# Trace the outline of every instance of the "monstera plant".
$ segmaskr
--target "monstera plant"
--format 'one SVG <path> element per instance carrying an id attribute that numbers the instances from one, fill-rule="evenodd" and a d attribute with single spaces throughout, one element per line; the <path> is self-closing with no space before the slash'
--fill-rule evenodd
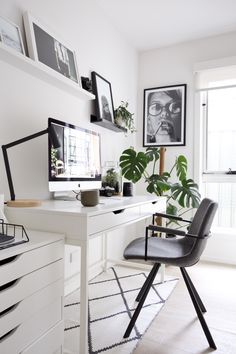
<path id="1" fill-rule="evenodd" d="M 120 157 L 120 166 L 122 170 L 122 174 L 126 179 L 135 183 L 143 179 L 147 185 L 146 190 L 150 193 L 154 193 L 158 196 L 167 196 L 167 214 L 182 216 L 187 211 L 192 208 L 198 208 L 200 201 L 200 194 L 198 190 L 198 185 L 191 179 L 187 178 L 187 160 L 185 156 L 181 155 L 177 156 L 169 172 L 164 172 L 160 175 L 157 170 L 158 166 L 158 161 L 160 158 L 160 149 L 158 148 L 148 147 L 145 152 L 136 152 L 132 147 L 123 151 Z M 178 179 L 175 183 L 171 181 Z M 169 221 L 173 223 L 173 219 Z"/>

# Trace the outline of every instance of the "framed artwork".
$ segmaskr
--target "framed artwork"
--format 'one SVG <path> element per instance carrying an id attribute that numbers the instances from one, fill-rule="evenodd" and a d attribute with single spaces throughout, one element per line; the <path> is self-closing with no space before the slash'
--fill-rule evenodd
<path id="1" fill-rule="evenodd" d="M 23 15 L 29 54 L 29 56 L 34 60 L 40 62 L 64 76 L 79 84 L 80 82 L 77 67 L 75 51 L 62 41 L 50 31 L 45 28 L 45 26 L 41 25 L 38 20 L 35 19 L 27 12 Z"/>
<path id="2" fill-rule="evenodd" d="M 102 120 L 109 121 L 113 123 L 114 123 L 114 107 L 113 102 L 112 91 L 110 82 L 95 72 L 92 72 L 92 82 L 93 92 L 96 96 L 96 101 L 95 99 L 96 107 L 96 115 L 98 120 Z"/>
<path id="3" fill-rule="evenodd" d="M 146 89 L 144 91 L 144 110 L 143 133 L 143 146 L 147 147 L 152 146 L 181 146 L 185 145 L 185 136 L 186 114 L 186 84 L 179 84 L 181 85 L 176 85 L 161 87 Z"/>
<path id="4" fill-rule="evenodd" d="M 21 35 L 20 28 L 16 25 L 10 21 L 1 17 L 0 18 L 0 42 L 7 46 L 11 47 L 12 48 L 18 52 L 22 54 L 25 54 L 24 47 Z"/>

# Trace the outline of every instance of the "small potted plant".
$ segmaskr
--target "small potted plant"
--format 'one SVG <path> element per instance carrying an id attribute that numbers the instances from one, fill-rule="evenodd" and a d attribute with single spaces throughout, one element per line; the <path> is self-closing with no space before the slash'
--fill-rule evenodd
<path id="1" fill-rule="evenodd" d="M 114 113 L 115 123 L 118 126 L 125 128 L 132 133 L 136 131 L 134 124 L 134 117 L 133 119 L 134 113 L 130 113 L 128 109 L 128 102 L 122 101 L 119 107 L 115 109 Z"/>

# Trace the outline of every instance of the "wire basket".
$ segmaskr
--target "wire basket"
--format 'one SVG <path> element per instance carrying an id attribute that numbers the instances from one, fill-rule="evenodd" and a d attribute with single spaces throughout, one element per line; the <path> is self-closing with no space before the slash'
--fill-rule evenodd
<path id="1" fill-rule="evenodd" d="M 4 222 L 4 220 L 0 218 L 0 250 L 3 249 L 21 244 L 29 241 L 29 238 L 27 234 L 23 225 L 12 224 Z"/>

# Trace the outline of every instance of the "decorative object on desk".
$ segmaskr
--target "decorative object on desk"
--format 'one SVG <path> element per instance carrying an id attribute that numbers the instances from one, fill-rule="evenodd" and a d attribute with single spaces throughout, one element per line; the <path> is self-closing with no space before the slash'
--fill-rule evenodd
<path id="1" fill-rule="evenodd" d="M 128 340 L 123 338 L 124 330 L 126 324 L 129 320 L 130 312 L 135 308 L 135 299 L 148 273 L 144 271 L 125 267 L 116 266 L 99 275 L 89 283 L 89 311 L 88 348 L 89 354 L 100 353 L 120 353 L 131 354 L 147 329 L 157 314 L 164 305 L 177 283 L 178 279 L 169 276 L 165 276 L 165 281 L 161 283 L 158 275 L 150 292 L 146 300 L 145 305 L 136 326 Z M 78 345 L 79 317 L 80 300 L 79 296 L 79 292 L 74 292 L 65 298 L 65 307 L 64 311 L 65 323 L 65 352 L 72 353 L 79 353 Z"/>
<path id="2" fill-rule="evenodd" d="M 147 186 L 146 190 L 150 193 L 154 193 L 158 196 L 163 195 L 167 197 L 167 214 L 182 216 L 185 212 L 189 211 L 189 208 L 198 208 L 200 201 L 200 194 L 198 190 L 198 185 L 191 179 L 187 178 L 187 160 L 185 156 L 181 155 L 177 156 L 169 172 L 164 172 L 158 173 L 157 168 L 157 164 L 160 158 L 160 150 L 162 149 L 148 147 L 145 152 L 137 152 L 132 148 L 124 150 L 120 158 L 120 166 L 122 170 L 122 175 L 128 180 L 134 183 L 136 183 L 143 178 Z M 172 183 L 173 177 L 177 178 L 178 182 Z M 175 171 L 175 176 L 173 175 Z"/>
<path id="3" fill-rule="evenodd" d="M 16 25 L 10 21 L 1 17 L 0 18 L 0 42 L 9 47 L 24 55 L 25 54 L 24 47 L 21 35 L 20 28 Z"/>
<path id="4" fill-rule="evenodd" d="M 80 85 L 79 75 L 77 70 L 76 55 L 74 50 L 70 48 L 70 46 L 63 41 L 59 40 L 57 35 L 56 36 L 37 20 L 32 17 L 28 12 L 24 12 L 24 24 L 25 28 L 28 47 L 29 54 L 32 59 L 43 64 Z"/>
<path id="5" fill-rule="evenodd" d="M 58 139 L 55 131 L 52 124 L 46 129 L 36 133 L 20 139 L 2 146 L 3 155 L 8 182 L 10 193 L 11 199 L 8 203 L 7 202 L 8 206 L 21 207 L 32 207 L 37 206 L 41 204 L 41 202 L 37 200 L 15 200 L 15 193 L 11 173 L 7 150 L 8 149 L 15 146 L 33 139 L 48 133 L 52 144 L 55 148 L 60 146 L 60 143 Z"/>
<path id="6" fill-rule="evenodd" d="M 133 196 L 133 183 L 131 182 L 123 182 L 123 195 L 124 197 L 128 197 Z"/>
<path id="7" fill-rule="evenodd" d="M 0 219 L 0 250 L 3 249 L 24 243 L 29 241 L 29 239 L 24 227 L 25 226 L 7 223 L 2 219 Z"/>
<path id="8" fill-rule="evenodd" d="M 76 195 L 76 199 L 82 202 L 81 203 L 81 204 L 86 207 L 91 207 L 96 206 L 99 202 L 99 190 L 97 189 L 93 190 L 82 190 Z"/>
<path id="9" fill-rule="evenodd" d="M 134 117 L 133 119 L 134 114 L 130 112 L 127 108 L 128 108 L 128 102 L 121 101 L 121 104 L 115 109 L 114 114 L 115 120 L 115 124 L 119 126 L 124 128 L 132 133 L 136 131 L 134 124 Z"/>
<path id="10" fill-rule="evenodd" d="M 186 84 L 179 85 L 176 85 L 146 89 L 144 91 L 144 121 L 143 142 L 143 146 L 181 146 L 185 145 L 185 131 L 186 109 Z"/>
<path id="11" fill-rule="evenodd" d="M 92 81 L 87 77 L 85 77 L 81 76 L 81 80 L 82 88 L 86 90 L 87 91 L 92 93 L 93 89 L 92 91 Z"/>
<path id="12" fill-rule="evenodd" d="M 121 168 L 119 167 L 119 163 L 116 161 L 106 161 L 102 169 L 102 187 L 105 188 L 107 187 L 114 188 L 114 194 L 119 195 L 121 194 L 122 183 Z"/>
<path id="13" fill-rule="evenodd" d="M 114 188 L 107 186 L 106 187 L 102 187 L 100 190 L 100 196 L 104 196 L 109 197 L 113 196 L 115 193 L 115 188 Z"/>

